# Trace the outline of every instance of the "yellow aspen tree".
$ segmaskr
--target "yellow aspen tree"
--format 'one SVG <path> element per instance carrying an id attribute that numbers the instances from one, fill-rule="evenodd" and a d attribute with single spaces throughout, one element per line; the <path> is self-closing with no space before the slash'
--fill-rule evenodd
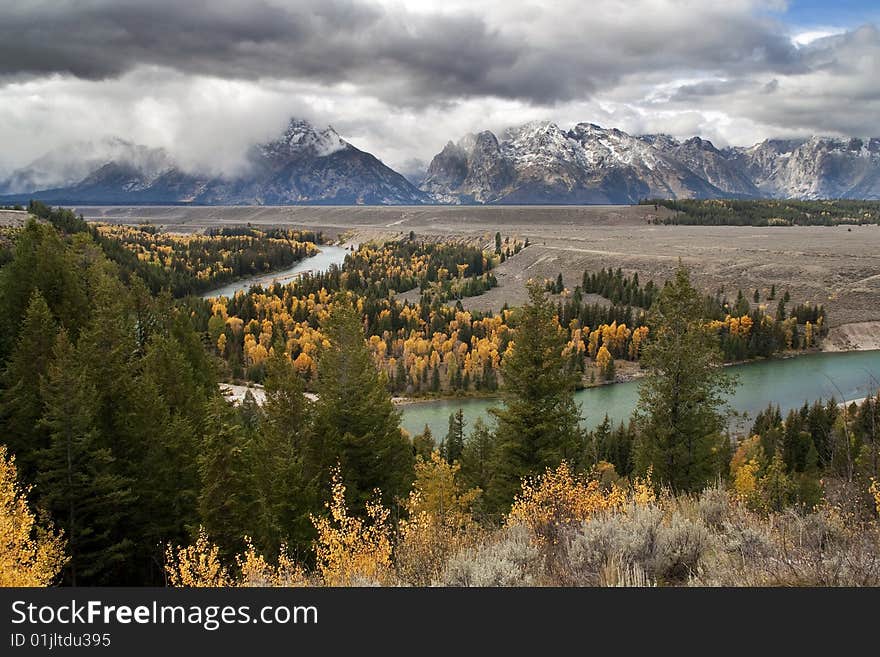
<path id="1" fill-rule="evenodd" d="M 284 587 L 307 586 L 308 582 L 306 574 L 302 566 L 289 557 L 286 546 L 282 545 L 276 564 L 270 563 L 260 554 L 256 550 L 250 538 L 246 536 L 245 541 L 246 548 L 244 553 L 236 556 L 236 564 L 240 575 L 235 583 L 242 587 Z"/>
<path id="2" fill-rule="evenodd" d="M 345 499 L 345 486 L 342 482 L 339 467 L 333 469 L 331 488 L 332 500 L 326 504 L 331 517 L 310 516 L 318 535 L 315 544 L 317 568 L 326 586 L 348 586 L 361 583 L 389 583 L 392 573 L 391 563 L 392 547 L 390 538 L 391 528 L 388 520 L 390 512 L 377 501 L 367 502 L 366 511 L 369 522 L 349 514 Z"/>
<path id="3" fill-rule="evenodd" d="M 458 461 L 450 465 L 435 449 L 427 460 L 418 457 L 415 467 L 416 479 L 409 497 L 405 504 L 409 518 L 400 522 L 399 538 L 395 551 L 395 559 L 399 575 L 408 583 L 419 586 L 427 586 L 438 580 L 450 555 L 472 544 L 479 535 L 478 527 L 471 514 L 471 508 L 482 491 L 478 488 L 464 491 L 458 479 L 460 468 Z"/>
<path id="4" fill-rule="evenodd" d="M 596 358 L 596 364 L 599 369 L 604 373 L 607 369 L 612 360 L 611 354 L 607 348 L 603 344 L 599 349 Z"/>
<path id="5" fill-rule="evenodd" d="M 573 473 L 567 462 L 563 461 L 556 469 L 549 468 L 540 476 L 523 478 L 521 492 L 517 495 L 506 521 L 507 525 L 521 524 L 530 527 L 540 542 L 555 544 L 567 526 L 587 520 L 597 512 L 622 510 L 627 502 L 627 493 L 622 489 L 614 485 L 609 492 L 604 491 L 598 482 Z"/>
<path id="6" fill-rule="evenodd" d="M 39 525 L 27 502 L 28 488 L 18 482 L 14 456 L 8 455 L 5 445 L 0 445 L 0 587 L 43 587 L 52 585 L 66 561 L 65 546 L 62 535 L 55 532 L 51 525 Z"/>
<path id="7" fill-rule="evenodd" d="M 166 550 L 166 563 L 165 567 L 171 586 L 180 587 L 224 587 L 232 585 L 232 581 L 227 570 L 221 563 L 219 557 L 219 547 L 210 540 L 204 528 L 200 526 L 197 538 L 194 544 L 184 547 L 180 546 L 175 549 L 169 545 Z"/>
<path id="8" fill-rule="evenodd" d="M 598 350 L 599 344 L 599 340 L 601 333 L 600 329 L 597 329 L 589 333 L 588 351 L 588 355 L 592 358 L 596 356 Z"/>

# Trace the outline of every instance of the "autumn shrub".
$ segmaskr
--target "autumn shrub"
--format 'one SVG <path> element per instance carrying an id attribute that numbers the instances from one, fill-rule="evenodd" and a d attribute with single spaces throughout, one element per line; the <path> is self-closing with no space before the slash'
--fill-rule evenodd
<path id="1" fill-rule="evenodd" d="M 556 469 L 548 468 L 543 475 L 523 479 L 521 491 L 515 499 L 507 519 L 507 525 L 522 524 L 531 529 L 537 539 L 547 545 L 556 545 L 569 526 L 586 520 L 596 513 L 605 510 L 621 508 L 626 502 L 626 492 L 621 488 L 613 485 L 609 491 L 604 491 L 597 480 L 589 480 L 583 475 L 574 474 L 567 462 L 562 462 Z"/>
<path id="2" fill-rule="evenodd" d="M 307 586 L 309 582 L 305 571 L 302 566 L 291 559 L 287 552 L 286 547 L 282 546 L 276 563 L 270 563 L 261 555 L 257 552 L 249 537 L 246 541 L 246 548 L 243 554 L 237 555 L 236 562 L 239 575 L 235 584 L 244 587 L 282 587 Z"/>
<path id="3" fill-rule="evenodd" d="M 435 450 L 427 460 L 418 457 L 415 468 L 416 478 L 413 489 L 405 505 L 408 517 L 400 522 L 394 555 L 398 576 L 406 583 L 418 586 L 426 586 L 439 581 L 449 556 L 475 543 L 481 535 L 481 530 L 472 517 L 472 506 L 481 494 L 480 489 L 462 490 L 458 480 L 459 466 L 457 462 L 450 464 Z"/>
<path id="4" fill-rule="evenodd" d="M 378 500 L 378 490 L 375 500 L 366 503 L 366 520 L 349 514 L 345 499 L 345 487 L 341 479 L 340 471 L 337 467 L 332 474 L 331 501 L 327 503 L 330 517 L 311 517 L 318 535 L 315 541 L 315 553 L 318 573 L 325 586 L 381 585 L 393 582 L 391 528 L 388 520 L 389 512 Z"/>
<path id="5" fill-rule="evenodd" d="M 453 556 L 447 563 L 440 581 L 444 586 L 468 587 L 499 587 L 534 586 L 542 583 L 542 556 L 536 544 L 534 535 L 526 526 L 514 525 L 502 529 L 477 547 L 467 549 Z"/>
<path id="6" fill-rule="evenodd" d="M 718 538 L 718 547 L 705 562 L 693 580 L 694 584 L 731 586 L 880 586 L 880 530 L 875 523 L 856 522 L 828 505 L 805 515 L 791 510 L 767 516 L 742 509 L 725 523 Z"/>
<path id="7" fill-rule="evenodd" d="M 204 528 L 200 527 L 196 540 L 192 545 L 173 547 L 169 545 L 166 549 L 166 561 L 165 568 L 168 579 L 170 585 L 176 587 L 225 587 L 230 586 L 234 583 L 227 569 L 220 561 L 220 548 L 210 540 Z"/>

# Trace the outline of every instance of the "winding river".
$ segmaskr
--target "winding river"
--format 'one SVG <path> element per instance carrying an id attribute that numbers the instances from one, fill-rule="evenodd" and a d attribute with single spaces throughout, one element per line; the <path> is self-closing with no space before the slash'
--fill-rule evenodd
<path id="1" fill-rule="evenodd" d="M 232 297 L 240 290 L 246 290 L 255 285 L 269 285 L 275 282 L 285 284 L 294 280 L 300 275 L 307 272 L 315 273 L 326 270 L 333 264 L 341 266 L 348 252 L 346 248 L 338 246 L 322 245 L 316 255 L 304 259 L 289 268 L 269 273 L 238 280 L 216 289 L 203 294 L 202 298 L 213 298 L 221 296 Z"/>
<path id="2" fill-rule="evenodd" d="M 727 370 L 738 378 L 739 385 L 729 401 L 735 413 L 731 419 L 731 429 L 746 429 L 756 414 L 771 402 L 780 406 L 783 413 L 813 400 L 834 397 L 840 400 L 858 399 L 874 393 L 880 385 L 880 350 L 855 352 L 810 354 L 794 358 L 765 360 L 731 367 Z M 402 407 L 402 424 L 412 434 L 420 432 L 427 424 L 436 438 L 446 435 L 449 414 L 461 407 L 469 426 L 479 417 L 489 421 L 488 408 L 498 404 L 498 400 L 463 398 L 411 403 Z M 638 380 L 582 390 L 576 393 L 576 401 L 580 406 L 585 428 L 594 428 L 607 414 L 614 423 L 628 419 L 634 409 L 638 395 Z M 204 297 L 231 296 L 256 284 L 287 283 L 303 273 L 323 271 L 334 264 L 341 265 L 348 251 L 344 247 L 324 245 L 316 255 L 301 261 L 288 269 L 240 280 L 205 294 Z"/>
<path id="3" fill-rule="evenodd" d="M 731 418 L 731 429 L 747 430 L 756 413 L 762 410 L 770 403 L 779 404 L 784 415 L 790 409 L 802 406 L 805 401 L 834 397 L 840 400 L 859 399 L 873 393 L 880 385 L 880 351 L 817 353 L 792 358 L 767 360 L 729 367 L 728 372 L 737 376 L 739 385 L 729 402 L 736 414 Z M 497 400 L 464 398 L 414 403 L 403 406 L 402 425 L 412 434 L 421 432 L 427 423 L 436 439 L 447 433 L 449 415 L 461 407 L 469 427 L 479 416 L 489 422 L 488 408 L 498 404 Z M 592 428 L 602 421 L 606 413 L 613 422 L 627 421 L 636 404 L 639 382 L 635 381 L 585 389 L 577 392 L 575 398 L 580 407 L 585 427 Z"/>

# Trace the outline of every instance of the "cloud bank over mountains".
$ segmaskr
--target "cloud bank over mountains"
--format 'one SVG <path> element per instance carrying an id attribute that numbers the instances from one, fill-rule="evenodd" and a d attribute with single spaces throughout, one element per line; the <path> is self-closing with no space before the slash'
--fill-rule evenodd
<path id="1" fill-rule="evenodd" d="M 880 34 L 872 16 L 851 25 L 818 27 L 792 24 L 785 2 L 666 0 L 565 0 L 543 4 L 490 0 L 443 2 L 355 0 L 241 1 L 25 0 L 0 6 L 0 19 L 8 36 L 0 45 L 0 171 L 17 168 L 59 145 L 118 137 L 168 151 L 183 168 L 213 174 L 234 174 L 245 166 L 248 147 L 277 135 L 292 114 L 333 126 L 342 136 L 400 169 L 414 169 L 442 148 L 449 136 L 543 120 L 569 125 L 586 120 L 619 127 L 630 134 L 667 133 L 681 137 L 699 134 L 719 146 L 751 144 L 767 138 L 813 135 L 868 136 L 880 133 L 876 118 L 880 113 Z"/>

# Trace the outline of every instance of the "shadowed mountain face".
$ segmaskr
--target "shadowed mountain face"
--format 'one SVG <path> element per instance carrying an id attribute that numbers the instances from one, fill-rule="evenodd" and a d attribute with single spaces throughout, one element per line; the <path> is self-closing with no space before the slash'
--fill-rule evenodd
<path id="1" fill-rule="evenodd" d="M 25 202 L 32 197 L 54 204 L 149 204 L 264 205 L 327 204 L 355 205 L 456 204 L 630 204 L 646 198 L 833 198 L 880 199 L 880 139 L 843 139 L 815 137 L 799 140 L 768 140 L 754 146 L 720 149 L 698 136 L 682 141 L 666 135 L 633 135 L 583 122 L 566 131 L 549 122 L 534 122 L 506 130 L 499 137 L 487 130 L 449 143 L 433 159 L 418 187 L 371 155 L 350 145 L 331 128 L 320 130 L 303 120 L 291 120 L 283 136 L 250 149 L 246 171 L 233 177 L 207 176 L 185 171 L 164 151 L 115 140 L 78 146 L 44 156 L 0 183 L 1 202 Z"/>
<path id="2" fill-rule="evenodd" d="M 12 199 L 35 198 L 57 204 L 93 204 L 186 203 L 221 205 L 352 204 L 419 204 L 429 200 L 427 196 L 404 178 L 370 154 L 359 150 L 344 140 L 331 128 L 319 130 L 302 120 L 292 120 L 284 133 L 277 140 L 253 147 L 248 155 L 249 165 L 244 173 L 231 178 L 202 176 L 184 171 L 162 152 L 150 161 L 163 160 L 164 166 L 147 166 L 139 159 L 121 157 L 105 162 L 71 185 L 38 191 L 24 189 L 16 182 L 28 179 L 25 172 L 17 172 L 6 186 L 19 193 L 6 197 Z"/>

